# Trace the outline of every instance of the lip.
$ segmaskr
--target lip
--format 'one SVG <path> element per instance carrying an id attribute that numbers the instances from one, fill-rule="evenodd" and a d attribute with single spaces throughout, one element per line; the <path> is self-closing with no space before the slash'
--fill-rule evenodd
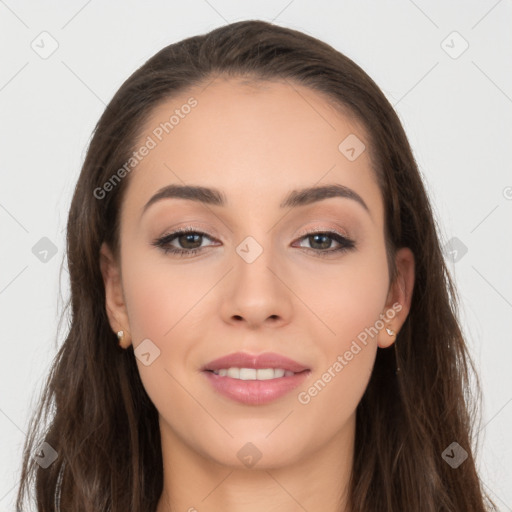
<path id="1" fill-rule="evenodd" d="M 287 357 L 274 353 L 265 353 L 254 355 L 238 352 L 214 360 L 202 367 L 202 373 L 206 378 L 215 391 L 237 402 L 249 405 L 263 405 L 274 401 L 290 392 L 302 383 L 311 372 L 309 368 Z M 293 376 L 283 377 L 267 380 L 242 380 L 216 374 L 212 371 L 231 367 L 238 367 L 259 369 L 264 368 L 280 368 L 295 372 Z"/>
<path id="2" fill-rule="evenodd" d="M 305 366 L 291 359 L 276 353 L 268 352 L 257 354 L 250 354 L 243 352 L 237 352 L 214 360 L 206 364 L 201 370 L 218 370 L 223 368 L 238 367 L 259 369 L 266 368 L 282 368 L 297 373 L 310 369 Z"/>

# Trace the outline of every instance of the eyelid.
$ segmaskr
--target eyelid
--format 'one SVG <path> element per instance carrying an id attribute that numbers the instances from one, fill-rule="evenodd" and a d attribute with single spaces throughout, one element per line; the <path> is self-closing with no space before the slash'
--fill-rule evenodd
<path id="1" fill-rule="evenodd" d="M 317 233 L 324 233 L 333 232 L 339 235 L 340 237 L 350 239 L 351 237 L 346 231 L 332 226 L 326 226 L 324 227 L 306 228 L 298 232 L 297 237 L 301 237 L 312 234 Z"/>
<path id="2" fill-rule="evenodd" d="M 161 236 L 156 239 L 161 240 L 171 236 L 173 242 L 181 236 L 192 233 L 200 236 L 204 239 L 210 240 L 213 243 L 206 246 L 200 248 L 201 250 L 207 247 L 211 246 L 215 246 L 217 242 L 223 242 L 218 238 L 210 234 L 205 230 L 203 230 L 192 226 L 188 227 L 182 227 L 167 231 Z M 195 249 L 199 251 L 199 248 Z"/>
<path id="3" fill-rule="evenodd" d="M 158 238 L 162 238 L 171 235 L 178 235 L 181 233 L 185 233 L 192 232 L 200 234 L 213 240 L 222 241 L 222 236 L 217 234 L 216 230 L 210 226 L 203 226 L 199 224 L 193 225 L 186 224 L 181 226 L 175 227 L 170 228 L 165 230 Z"/>
<path id="4" fill-rule="evenodd" d="M 214 242 L 220 242 L 216 238 L 196 227 L 190 226 L 182 226 L 166 233 L 152 242 L 152 245 L 159 247 L 163 250 L 165 254 L 172 253 L 177 256 L 184 257 L 191 257 L 195 254 L 201 253 L 208 247 L 217 245 Z M 332 227 L 316 227 L 303 230 L 297 237 L 294 242 L 300 241 L 316 234 L 325 234 L 329 238 L 333 239 L 336 243 L 340 245 L 338 248 L 318 251 L 313 249 L 303 248 L 309 251 L 313 251 L 316 257 L 327 257 L 342 254 L 348 251 L 353 250 L 357 247 L 357 243 L 347 235 L 343 234 L 344 230 L 340 230 Z M 192 249 L 183 249 L 170 246 L 171 242 L 177 239 L 182 235 L 192 233 L 211 240 L 214 244 Z"/>
<path id="5" fill-rule="evenodd" d="M 198 226 L 187 225 L 170 229 L 165 231 L 159 238 L 163 238 L 172 235 L 178 235 L 181 233 L 193 232 L 201 235 L 213 241 L 222 241 L 222 237 L 215 234 L 213 235 L 208 232 L 211 229 L 207 228 L 205 229 Z M 317 233 L 324 233 L 333 232 L 339 235 L 340 237 L 350 239 L 350 235 L 347 234 L 346 231 L 330 226 L 324 226 L 326 227 L 305 228 L 299 231 L 295 236 L 298 238 Z"/>
<path id="6" fill-rule="evenodd" d="M 175 235 L 181 232 L 196 232 L 212 240 L 221 241 L 223 237 L 217 234 L 211 226 L 191 225 L 184 225 L 178 227 L 165 230 L 163 234 L 159 238 L 163 238 L 170 235 Z M 296 235 L 297 238 L 316 233 L 320 233 L 333 232 L 344 238 L 350 239 L 351 237 L 345 230 L 332 226 L 321 226 L 319 227 L 307 227 L 300 230 Z"/>

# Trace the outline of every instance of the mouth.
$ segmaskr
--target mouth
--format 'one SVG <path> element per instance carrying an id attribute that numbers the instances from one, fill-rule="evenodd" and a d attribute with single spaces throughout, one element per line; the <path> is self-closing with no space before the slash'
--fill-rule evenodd
<path id="1" fill-rule="evenodd" d="M 304 370 L 301 372 L 295 372 L 282 368 L 245 368 L 231 367 L 229 368 L 223 368 L 216 370 L 205 370 L 221 377 L 228 377 L 233 379 L 244 380 L 244 381 L 253 380 L 263 381 L 286 377 L 290 377 L 303 372 L 307 372 L 310 370 Z"/>
<path id="2" fill-rule="evenodd" d="M 211 361 L 203 366 L 200 370 L 224 372 L 232 378 L 239 378 L 242 374 L 242 380 L 250 380 L 256 378 L 251 370 L 266 370 L 261 373 L 262 380 L 267 380 L 264 378 L 271 378 L 270 370 L 277 371 L 279 378 L 283 376 L 288 372 L 299 373 L 310 368 L 292 359 L 280 354 L 268 352 L 257 354 L 251 354 L 244 352 L 236 352 Z M 280 374 L 284 369 L 284 374 Z M 246 374 L 249 377 L 245 378 Z"/>
<path id="3" fill-rule="evenodd" d="M 302 383 L 311 373 L 311 369 L 293 360 L 279 354 L 269 353 L 254 355 L 239 352 L 215 360 L 207 364 L 201 369 L 207 380 L 215 392 L 234 401 L 248 405 L 261 405 L 269 403 L 285 396 Z"/>

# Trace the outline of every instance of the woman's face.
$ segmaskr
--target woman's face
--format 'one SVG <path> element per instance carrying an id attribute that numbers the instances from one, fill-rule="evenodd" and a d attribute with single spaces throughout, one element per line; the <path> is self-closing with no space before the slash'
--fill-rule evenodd
<path id="1" fill-rule="evenodd" d="M 104 266 L 108 309 L 113 330 L 122 329 L 136 351 L 138 368 L 146 391 L 159 412 L 163 447 L 171 449 L 185 446 L 206 459 L 230 466 L 278 467 L 296 462 L 334 443 L 352 449 L 356 408 L 368 384 L 378 347 L 386 347 L 394 341 L 382 325 L 398 331 L 408 312 L 413 268 L 411 252 L 403 248 L 396 257 L 404 278 L 399 286 L 390 286 L 385 249 L 383 200 L 370 165 L 366 135 L 359 125 L 332 109 L 319 94 L 298 85 L 276 82 L 252 86 L 233 80 L 217 79 L 205 89 L 194 88 L 155 109 L 136 147 L 148 147 L 131 173 L 121 212 L 121 251 L 120 274 L 105 245 L 102 250 L 109 267 Z M 270 352 L 296 361 L 300 369 L 274 358 L 261 361 L 259 373 L 250 361 L 220 363 L 230 373 L 215 375 L 209 362 L 237 352 L 251 356 Z M 175 194 L 169 186 L 213 189 L 202 194 Z M 190 228 L 195 234 L 171 236 L 179 228 Z M 318 192 L 301 190 L 328 186 L 339 187 Z M 275 367 L 290 370 L 283 377 Z M 236 378 L 238 367 L 248 368 Z"/>

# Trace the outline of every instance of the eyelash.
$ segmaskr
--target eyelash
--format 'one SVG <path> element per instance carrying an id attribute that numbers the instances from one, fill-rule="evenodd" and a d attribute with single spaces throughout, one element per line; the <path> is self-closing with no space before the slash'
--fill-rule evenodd
<path id="1" fill-rule="evenodd" d="M 166 254 L 170 253 L 182 257 L 189 257 L 201 251 L 204 247 L 192 249 L 181 249 L 168 245 L 174 240 L 180 236 L 188 234 L 194 234 L 215 240 L 207 234 L 191 227 L 180 229 L 169 234 L 164 235 L 152 242 L 152 245 L 158 247 Z M 354 241 L 334 231 L 324 231 L 319 230 L 308 232 L 300 236 L 299 240 L 316 235 L 326 235 L 340 244 L 340 248 L 323 250 L 308 248 L 302 248 L 304 249 L 315 252 L 317 256 L 326 257 L 334 253 L 341 253 L 355 249 L 356 245 Z"/>

